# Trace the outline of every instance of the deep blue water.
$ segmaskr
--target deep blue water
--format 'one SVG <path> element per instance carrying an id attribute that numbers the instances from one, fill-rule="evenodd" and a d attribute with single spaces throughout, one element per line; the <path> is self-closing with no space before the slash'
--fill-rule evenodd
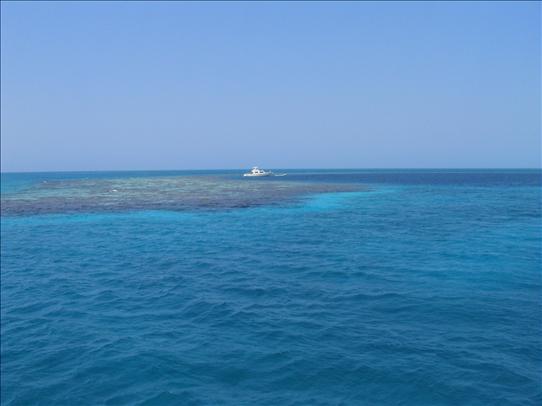
<path id="1" fill-rule="evenodd" d="M 403 171 L 290 171 L 288 177 L 254 181 L 240 179 L 237 171 L 222 172 L 2 174 L 2 204 L 9 208 L 1 217 L 1 405 L 411 405 L 542 405 L 542 362 L 541 171 Z M 165 201 L 156 191 L 157 185 L 180 185 L 175 178 L 180 176 L 190 192 L 171 193 Z M 215 193 L 221 182 L 228 185 L 228 202 L 222 206 Z M 143 211 L 129 204 L 140 194 Z M 38 209 L 47 202 L 47 215 Z M 269 186 L 277 196 L 265 194 Z"/>

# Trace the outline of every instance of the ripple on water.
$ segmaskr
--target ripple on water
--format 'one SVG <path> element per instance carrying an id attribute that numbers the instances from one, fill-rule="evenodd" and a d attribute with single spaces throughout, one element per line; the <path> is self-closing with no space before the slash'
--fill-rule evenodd
<path id="1" fill-rule="evenodd" d="M 457 185 L 416 185 L 388 188 L 379 185 L 376 192 L 318 195 L 286 205 L 269 205 L 240 210 L 213 210 L 184 212 L 146 211 L 113 213 L 3 216 L 1 230 L 1 396 L 3 405 L 144 405 L 432 405 L 537 405 L 541 404 L 542 348 L 542 294 L 540 236 L 540 190 L 536 187 Z M 117 188 L 124 206 L 140 187 L 144 203 L 152 200 L 146 181 L 124 180 L 125 192 L 115 179 L 110 185 L 92 179 L 64 184 L 73 191 L 67 192 L 58 184 L 39 192 L 19 189 L 9 199 L 64 199 L 69 208 L 71 193 L 87 205 L 97 189 Z M 248 182 L 239 193 L 231 191 L 232 199 L 245 199 L 258 192 L 258 182 Z M 299 199 L 298 190 L 305 185 L 284 186 L 287 198 Z M 186 180 L 156 179 L 162 186 L 183 184 Z M 29 205 L 21 212 L 36 214 Z M 198 180 L 212 186 L 214 180 Z"/>

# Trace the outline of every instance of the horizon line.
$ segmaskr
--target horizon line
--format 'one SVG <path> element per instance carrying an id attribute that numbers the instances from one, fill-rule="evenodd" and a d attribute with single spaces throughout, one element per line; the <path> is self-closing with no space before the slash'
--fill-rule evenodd
<path id="1" fill-rule="evenodd" d="M 341 167 L 311 167 L 299 168 L 277 167 L 265 167 L 269 169 L 292 170 L 296 171 L 301 170 L 377 170 L 462 170 L 471 170 L 475 171 L 492 170 L 542 170 L 542 167 Z M 190 169 L 106 169 L 74 170 L 34 170 L 12 171 L 0 171 L 0 174 L 16 174 L 39 173 L 77 173 L 100 172 L 160 172 L 183 171 L 192 171 L 196 172 L 201 171 L 242 171 L 247 170 L 247 167 L 240 168 Z"/>

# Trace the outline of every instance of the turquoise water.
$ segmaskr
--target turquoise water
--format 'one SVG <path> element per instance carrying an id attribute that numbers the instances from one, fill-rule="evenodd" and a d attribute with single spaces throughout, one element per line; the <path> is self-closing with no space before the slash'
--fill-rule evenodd
<path id="1" fill-rule="evenodd" d="M 1 260 L 1 399 L 3 405 L 181 405 L 538 405 L 542 403 L 541 171 L 381 171 L 295 171 L 282 179 L 242 180 L 237 172 L 74 173 L 70 174 L 2 174 Z"/>

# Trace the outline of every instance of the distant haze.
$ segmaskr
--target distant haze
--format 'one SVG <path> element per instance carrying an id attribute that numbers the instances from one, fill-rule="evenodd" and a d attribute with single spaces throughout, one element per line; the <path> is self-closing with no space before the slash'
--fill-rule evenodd
<path id="1" fill-rule="evenodd" d="M 540 39 L 540 2 L 340 2 L 193 3 L 173 2 L 1 2 L 1 171 L 240 168 L 256 165 L 268 168 L 540 167 Z"/>

